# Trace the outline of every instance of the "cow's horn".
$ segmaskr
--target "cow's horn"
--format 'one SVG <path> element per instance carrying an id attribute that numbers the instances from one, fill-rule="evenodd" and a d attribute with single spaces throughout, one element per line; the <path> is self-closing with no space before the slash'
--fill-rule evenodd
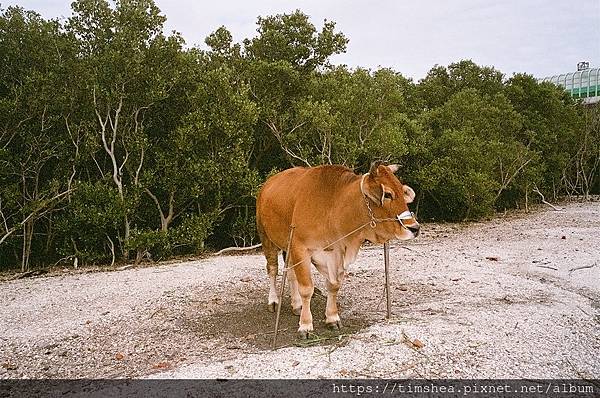
<path id="1" fill-rule="evenodd" d="M 373 162 L 372 163 L 370 167 L 369 174 L 374 177 L 376 177 L 378 174 L 378 168 L 382 163 L 382 161 L 378 160 L 377 160 Z"/>

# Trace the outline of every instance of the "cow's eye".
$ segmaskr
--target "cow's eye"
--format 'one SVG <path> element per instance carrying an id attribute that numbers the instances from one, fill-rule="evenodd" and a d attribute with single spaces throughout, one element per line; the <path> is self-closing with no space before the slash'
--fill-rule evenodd
<path id="1" fill-rule="evenodd" d="M 393 198 L 391 193 L 389 192 L 385 192 L 384 194 L 384 198 L 387 199 L 388 199 L 392 200 Z"/>

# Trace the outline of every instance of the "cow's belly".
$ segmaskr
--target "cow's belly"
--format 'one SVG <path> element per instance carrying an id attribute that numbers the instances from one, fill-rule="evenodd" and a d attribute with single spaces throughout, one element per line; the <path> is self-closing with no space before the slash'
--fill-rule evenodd
<path id="1" fill-rule="evenodd" d="M 355 262 L 358 253 L 358 249 L 353 250 L 347 248 L 345 250 L 341 248 L 334 250 L 317 250 L 312 253 L 311 259 L 321 274 L 331 282 L 336 283 L 342 279 L 349 265 Z"/>

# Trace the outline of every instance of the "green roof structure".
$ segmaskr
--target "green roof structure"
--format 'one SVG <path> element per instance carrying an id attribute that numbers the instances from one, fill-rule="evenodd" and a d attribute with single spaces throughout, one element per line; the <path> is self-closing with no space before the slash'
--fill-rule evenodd
<path id="1" fill-rule="evenodd" d="M 592 104 L 600 101 L 600 68 L 589 68 L 589 65 L 586 61 L 578 64 L 578 71 L 570 73 L 562 74 L 538 79 L 539 82 L 550 82 L 563 87 L 573 98 L 582 99 L 582 102 L 588 104 Z"/>

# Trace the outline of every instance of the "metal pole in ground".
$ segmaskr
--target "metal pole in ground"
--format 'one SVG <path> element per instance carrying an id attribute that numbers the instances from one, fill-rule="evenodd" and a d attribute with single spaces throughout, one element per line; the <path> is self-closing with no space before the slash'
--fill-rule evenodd
<path id="1" fill-rule="evenodd" d="M 391 301 L 390 294 L 389 271 L 389 241 L 384 244 L 384 253 L 385 283 L 386 301 L 387 307 L 387 311 L 386 318 L 389 319 L 391 318 Z"/>
<path id="2" fill-rule="evenodd" d="M 279 297 L 279 301 L 277 307 L 276 319 L 273 339 L 272 344 L 272 348 L 275 348 L 278 333 L 280 314 L 283 298 L 285 286 L 286 279 L 289 265 L 290 254 L 290 250 L 292 241 L 293 233 L 295 226 L 291 224 L 290 229 L 290 233 L 288 241 L 287 249 L 285 257 L 281 286 Z"/>

